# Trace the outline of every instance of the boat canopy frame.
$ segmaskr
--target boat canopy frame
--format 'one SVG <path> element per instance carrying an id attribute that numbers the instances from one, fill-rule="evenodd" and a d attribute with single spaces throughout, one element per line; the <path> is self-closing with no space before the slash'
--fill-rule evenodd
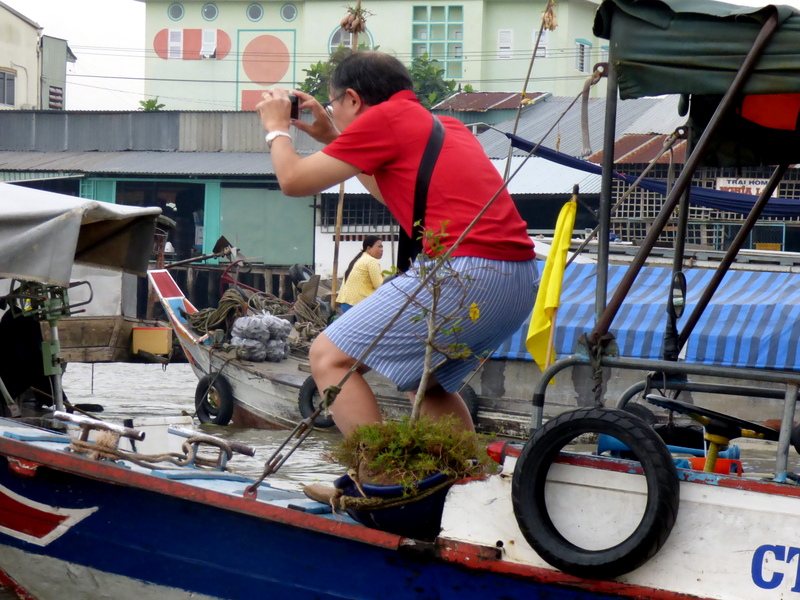
<path id="1" fill-rule="evenodd" d="M 595 34 L 610 41 L 599 223 L 595 327 L 581 339 L 575 354 L 557 360 L 546 369 L 534 387 L 532 425 L 534 430 L 542 425 L 544 401 L 549 382 L 563 369 L 577 365 L 592 365 L 597 380 L 602 378 L 602 367 L 649 371 L 646 381 L 628 388 L 616 404 L 619 409 L 638 393 L 649 390 L 653 379 L 664 389 L 732 395 L 742 393 L 742 387 L 689 381 L 690 376 L 745 380 L 783 385 L 781 389 L 755 393 L 758 388 L 746 387 L 755 396 L 785 399 L 776 460 L 775 481 L 786 481 L 791 432 L 800 385 L 800 372 L 694 364 L 678 361 L 678 355 L 764 209 L 792 160 L 790 156 L 780 161 L 739 231 L 681 330 L 665 331 L 665 349 L 671 348 L 671 354 L 661 360 L 618 357 L 610 329 L 617 313 L 675 209 L 680 208 L 673 264 L 673 282 L 682 270 L 688 221 L 689 190 L 694 173 L 716 150 L 714 140 L 724 133 L 725 120 L 741 106 L 742 98 L 748 95 L 774 96 L 800 93 L 800 14 L 787 6 L 743 7 L 704 0 L 652 0 L 646 3 L 629 0 L 604 0 L 596 13 Z M 680 174 L 611 299 L 607 300 L 610 221 L 613 182 L 616 114 L 618 96 L 623 99 L 662 94 L 681 94 L 687 97 L 720 95 L 718 105 L 702 129 Z M 746 140 L 751 145 L 770 144 L 768 136 Z M 597 406 L 603 406 L 602 386 L 595 385 Z"/>

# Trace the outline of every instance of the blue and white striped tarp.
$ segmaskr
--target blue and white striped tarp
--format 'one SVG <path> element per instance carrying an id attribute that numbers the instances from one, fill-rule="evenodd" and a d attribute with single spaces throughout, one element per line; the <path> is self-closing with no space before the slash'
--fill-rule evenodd
<path id="1" fill-rule="evenodd" d="M 778 369 L 800 369 L 800 274 L 750 271 L 729 271 L 687 342 L 685 361 L 694 363 Z M 666 306 L 672 269 L 646 266 L 641 271 L 610 328 L 616 339 L 622 356 L 650 359 L 662 359 L 663 334 L 666 322 Z M 594 324 L 596 269 L 595 264 L 572 264 L 566 270 L 557 320 L 555 345 L 557 358 L 576 352 L 578 338 L 591 330 Z M 707 269 L 691 269 L 684 272 L 687 279 L 687 304 L 683 319 L 678 320 L 678 330 L 691 312 L 715 271 Z M 528 321 L 497 350 L 493 357 L 532 360 L 525 347 Z M 623 266 L 609 266 L 609 299 L 628 267 Z"/>

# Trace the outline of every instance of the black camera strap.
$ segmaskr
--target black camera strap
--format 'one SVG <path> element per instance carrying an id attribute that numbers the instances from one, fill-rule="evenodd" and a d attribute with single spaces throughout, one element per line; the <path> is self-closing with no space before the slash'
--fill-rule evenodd
<path id="1" fill-rule="evenodd" d="M 433 114 L 433 125 L 430 136 L 422 156 L 416 179 L 413 210 L 411 225 L 412 232 L 410 236 L 401 226 L 399 234 L 397 266 L 398 270 L 404 272 L 409 268 L 416 257 L 422 252 L 423 246 L 421 237 L 424 229 L 424 219 L 426 208 L 428 192 L 431 176 L 443 143 L 444 133 L 443 123 Z M 420 231 L 414 231 L 416 222 L 420 222 L 422 226 Z"/>

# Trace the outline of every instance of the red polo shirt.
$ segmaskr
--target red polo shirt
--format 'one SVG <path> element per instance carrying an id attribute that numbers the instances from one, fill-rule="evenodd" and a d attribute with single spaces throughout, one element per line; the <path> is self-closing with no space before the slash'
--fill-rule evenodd
<path id="1" fill-rule="evenodd" d="M 337 139 L 321 151 L 356 167 L 368 175 L 374 175 L 387 207 L 407 233 L 411 229 L 414 192 L 418 167 L 432 128 L 431 114 L 420 104 L 412 91 L 402 91 L 395 94 L 387 101 L 369 108 L 355 119 Z M 442 242 L 449 248 L 478 213 L 502 186 L 503 180 L 475 137 L 460 121 L 447 117 L 439 117 L 445 129 L 444 142 L 431 178 L 424 225 L 426 230 L 438 231 L 444 221 L 449 221 L 444 230 L 449 234 Z M 508 261 L 522 261 L 534 258 L 533 244 L 526 232 L 526 226 L 507 191 L 503 190 L 452 255 L 469 256 Z"/>

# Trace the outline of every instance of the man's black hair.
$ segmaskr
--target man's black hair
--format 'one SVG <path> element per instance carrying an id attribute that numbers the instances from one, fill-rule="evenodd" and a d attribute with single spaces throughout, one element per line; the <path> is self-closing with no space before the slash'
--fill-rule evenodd
<path id="1" fill-rule="evenodd" d="M 330 80 L 330 86 L 337 95 L 350 88 L 356 91 L 367 105 L 373 106 L 385 101 L 398 92 L 404 90 L 413 90 L 413 83 L 408 70 L 397 58 L 377 51 L 360 51 L 352 54 L 346 58 L 337 66 Z"/>

